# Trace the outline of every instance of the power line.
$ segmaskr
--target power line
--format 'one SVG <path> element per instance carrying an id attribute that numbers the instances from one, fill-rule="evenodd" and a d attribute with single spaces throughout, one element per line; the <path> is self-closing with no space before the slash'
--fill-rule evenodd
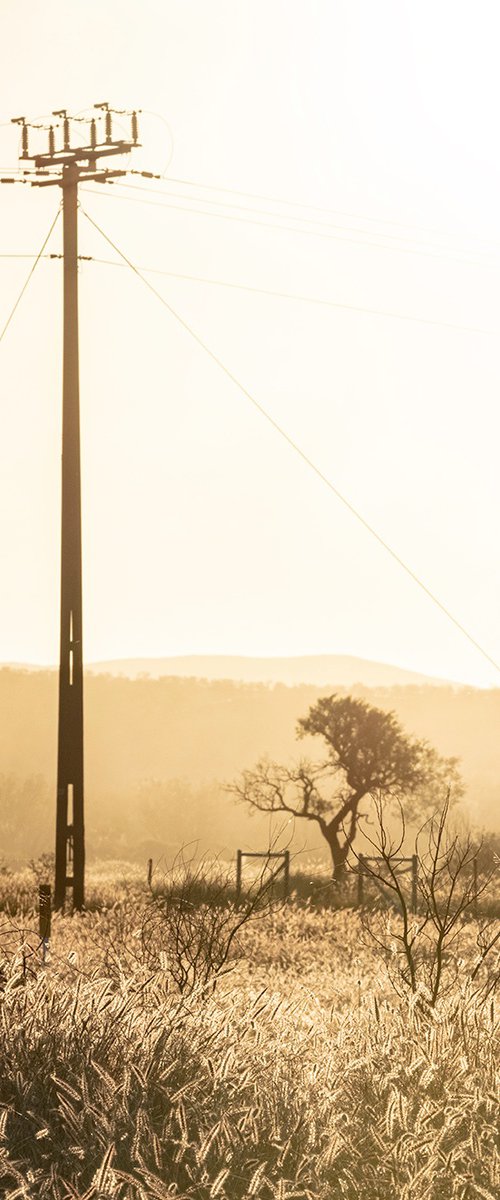
<path id="1" fill-rule="evenodd" d="M 303 235 L 308 235 L 329 240 L 347 242 L 354 244 L 372 246 L 381 249 L 401 250 L 407 253 L 422 253 L 416 250 L 386 245 L 382 242 L 377 242 L 364 238 L 357 238 L 347 237 L 320 230 L 305 228 L 284 224 L 277 213 L 277 221 L 271 222 L 224 212 L 208 211 L 201 208 L 194 208 L 186 204 L 167 203 L 163 201 L 148 200 L 141 197 L 122 195 L 117 192 L 101 191 L 94 188 L 85 188 L 86 192 L 101 196 L 102 195 L 130 203 L 142 204 L 150 207 L 163 208 L 185 213 L 250 225 L 265 229 L 271 229 Z M 203 199 L 199 199 L 199 204 L 204 203 Z M 432 257 L 443 257 L 440 255 L 432 255 Z"/>
<path id="2" fill-rule="evenodd" d="M 30 253 L 5 253 L 1 252 L 0 255 L 0 259 L 4 260 L 8 260 L 27 259 L 33 260 L 37 258 L 37 255 Z M 44 255 L 38 255 L 38 259 L 43 258 L 49 258 L 52 256 L 43 254 Z"/>
<path id="3" fill-rule="evenodd" d="M 22 288 L 16 300 L 4 326 L 0 334 L 0 343 L 1 343 L 28 286 L 46 247 L 59 217 L 59 209 L 54 219 L 38 253 Z"/>
<path id="4" fill-rule="evenodd" d="M 355 227 L 329 222 L 294 214 L 286 214 L 270 209 L 257 208 L 253 206 L 237 204 L 202 196 L 197 196 L 176 192 L 169 192 L 155 188 L 151 193 L 151 188 L 138 184 L 129 184 L 121 183 L 119 187 L 134 192 L 144 192 L 151 196 L 183 200 L 216 207 L 234 209 L 238 212 L 246 212 L 255 216 L 272 217 L 276 219 L 292 220 L 307 225 L 314 225 L 326 230 L 331 229 L 347 233 L 351 232 L 363 234 L 372 232 Z M 382 231 L 379 236 L 400 242 L 410 240 L 398 234 L 386 233 Z"/>
<path id="5" fill-rule="evenodd" d="M 85 210 L 81 210 L 90 223 L 175 319 L 181 325 L 254 407 L 358 521 L 417 585 L 444 615 L 488 662 L 500 675 L 500 666 L 476 639 L 427 586 L 422 580 L 374 528 L 282 427 L 210 348 L 188 323 L 156 289 L 108 235 L 102 229 Z"/>
<path id="6" fill-rule="evenodd" d="M 151 194 L 151 188 L 140 184 L 133 183 L 117 182 L 115 186 L 134 192 L 142 192 L 171 199 L 180 199 L 221 208 L 230 208 L 257 216 L 265 216 L 294 221 L 306 225 L 315 225 L 322 229 L 379 237 L 396 243 L 413 242 L 418 244 L 419 240 L 425 245 L 451 253 L 458 247 L 435 242 L 437 238 L 446 238 L 448 234 L 435 231 L 428 231 L 422 228 L 401 225 L 400 228 L 414 229 L 427 235 L 423 241 L 417 237 L 388 232 L 365 229 L 356 225 L 354 226 L 291 213 L 284 213 L 270 209 L 257 208 L 253 206 L 215 199 L 208 197 L 169 191 L 155 188 Z M 376 218 L 367 218 L 348 213 L 336 214 L 332 211 L 331 215 L 344 216 L 351 220 L 366 221 L 381 225 L 389 222 L 378 222 Z M 498 243 L 478 239 L 482 245 L 499 249 Z M 458 248 L 463 253 L 470 254 L 478 252 L 463 246 Z"/>
<path id="7" fill-rule="evenodd" d="M 63 255 L 53 253 L 36 255 L 32 253 L 2 253 L 0 255 L 0 260 L 27 260 L 25 259 L 33 260 L 37 258 L 40 259 L 52 260 L 61 259 Z"/>
<path id="8" fill-rule="evenodd" d="M 172 160 L 174 152 L 174 136 L 170 124 L 163 114 L 150 110 L 140 109 L 141 113 L 154 117 L 162 122 L 166 127 L 168 131 L 170 142 L 169 156 L 163 168 L 160 173 L 163 179 Z"/>
<path id="9" fill-rule="evenodd" d="M 479 260 L 447 252 L 445 248 L 442 253 L 409 246 L 395 245 L 362 237 L 358 238 L 331 233 L 318 229 L 303 228 L 283 223 L 278 216 L 275 222 L 263 221 L 250 217 L 221 212 L 209 211 L 183 204 L 168 203 L 164 201 L 156 201 L 134 196 L 122 195 L 116 192 L 87 187 L 83 190 L 88 194 L 111 197 L 126 202 L 146 205 L 150 207 L 165 208 L 183 213 L 189 213 L 220 220 L 242 223 L 265 229 L 265 228 L 328 240 L 370 247 L 423 257 L 431 257 L 439 260 L 450 259 L 466 264 L 477 263 L 485 265 Z M 205 203 L 200 198 L 199 203 Z"/>
<path id="10" fill-rule="evenodd" d="M 50 252 L 52 253 L 44 253 L 37 256 L 32 253 L 0 253 L 0 260 L 9 259 L 13 260 L 30 259 L 32 260 L 36 258 L 55 261 L 56 260 L 62 260 L 64 256 L 60 253 Z M 78 254 L 78 261 L 93 261 L 98 262 L 102 260 L 95 259 L 89 255 L 82 255 Z M 121 264 L 110 264 L 111 265 L 123 265 Z"/>
<path id="11" fill-rule="evenodd" d="M 408 223 L 387 218 L 383 218 L 341 210 L 337 210 L 332 208 L 265 194 L 241 190 L 228 187 L 210 184 L 163 175 L 164 182 L 221 193 L 254 199 L 322 213 L 335 216 L 344 216 L 352 219 L 387 225 L 403 229 L 413 229 L 434 236 L 447 236 L 443 230 L 429 229 L 424 226 Z"/>
<path id="12" fill-rule="evenodd" d="M 251 294 L 260 295 L 346 311 L 438 327 L 463 332 L 470 332 L 487 336 L 498 336 L 500 331 L 462 324 L 434 318 L 428 318 L 417 315 L 400 313 L 394 310 L 381 310 L 359 305 L 355 305 L 300 293 L 294 293 L 283 290 L 261 288 L 256 286 L 215 278 L 199 276 L 140 265 L 137 269 L 149 274 L 154 274 L 165 277 L 241 291 Z M 105 260 L 92 255 L 79 255 L 79 261 L 86 261 L 102 265 L 123 269 L 127 264 L 111 260 Z M 36 255 L 24 253 L 0 253 L 0 259 L 33 259 Z M 62 258 L 61 254 L 50 253 L 38 256 L 48 260 L 57 260 Z"/>
<path id="13" fill-rule="evenodd" d="M 166 176 L 169 163 L 160 173 L 161 178 L 167 183 L 191 188 L 266 202 L 333 216 L 342 216 L 356 220 L 367 221 L 381 225 L 388 225 L 403 229 L 412 229 L 433 236 L 446 236 L 442 230 L 430 229 L 417 224 L 399 221 L 391 218 L 374 217 L 370 215 L 356 213 L 296 200 L 291 200 L 287 197 L 278 197 L 265 193 L 257 193 L 221 185 L 210 184 L 195 180 Z M 170 124 L 162 114 L 148 110 L 141 109 L 140 111 L 161 120 L 168 130 L 170 139 L 173 143 L 173 134 Z M 91 109 L 83 109 L 74 115 L 76 119 L 85 113 L 90 113 Z M 38 120 L 51 119 L 47 113 L 36 118 Z M 1 123 L 5 127 L 10 127 L 11 121 Z M 16 166 L 15 171 L 23 170 Z M 12 168 L 6 168 L 11 172 Z"/>
<path id="14" fill-rule="evenodd" d="M 141 265 L 138 270 L 155 275 L 242 291 L 252 294 L 287 300 L 380 317 L 418 323 L 453 330 L 471 332 L 491 336 L 498 336 L 499 331 L 455 323 L 442 320 L 399 313 L 391 310 L 379 310 L 364 306 L 353 305 L 299 293 L 268 289 L 226 280 L 196 276 L 177 272 L 173 272 Z M 115 267 L 122 269 L 128 264 L 89 256 L 88 260 L 97 264 Z"/>

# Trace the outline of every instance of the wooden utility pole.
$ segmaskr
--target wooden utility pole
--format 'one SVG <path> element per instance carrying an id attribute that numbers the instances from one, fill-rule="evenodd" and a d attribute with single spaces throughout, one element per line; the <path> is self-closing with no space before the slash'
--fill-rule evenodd
<path id="1" fill-rule="evenodd" d="M 29 154 L 29 125 L 23 117 L 14 119 L 22 128 L 22 161 L 33 163 L 22 181 L 38 187 L 57 186 L 62 190 L 64 283 L 61 558 L 60 646 L 56 835 L 54 906 L 57 910 L 64 907 L 67 889 L 72 889 L 73 909 L 82 909 L 84 902 L 85 853 L 84 832 L 84 775 L 81 500 L 78 314 L 78 184 L 92 179 L 104 183 L 110 178 L 128 174 L 125 170 L 98 169 L 97 161 L 104 156 L 128 154 L 138 143 L 137 114 L 130 112 L 131 138 L 115 140 L 112 135 L 112 109 L 106 103 L 95 105 L 89 121 L 89 145 L 71 146 L 69 118 L 65 109 L 52 113 L 60 124 L 48 126 L 48 153 Z M 62 130 L 63 148 L 56 149 L 56 130 Z M 98 125 L 104 120 L 104 141 L 98 141 Z"/>
<path id="2" fill-rule="evenodd" d="M 63 908 L 67 886 L 73 888 L 73 907 L 81 909 L 84 902 L 84 800 L 82 602 L 81 505 L 79 385 L 77 213 L 78 165 L 67 164 L 62 171 L 64 298 L 61 548 L 61 602 L 56 830 L 55 908 Z"/>

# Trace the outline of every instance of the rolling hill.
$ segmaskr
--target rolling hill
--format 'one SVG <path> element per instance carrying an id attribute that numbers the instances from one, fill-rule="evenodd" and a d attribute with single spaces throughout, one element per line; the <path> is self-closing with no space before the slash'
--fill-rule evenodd
<path id="1" fill-rule="evenodd" d="M 467 809 L 472 823 L 491 829 L 499 829 L 500 727 L 500 691 L 424 684 L 377 687 L 303 684 L 298 686 L 174 676 L 138 677 L 87 672 L 85 680 L 85 764 L 88 849 L 90 855 L 144 859 L 174 852 L 182 844 L 197 841 L 202 847 L 233 855 L 236 847 L 259 849 L 268 842 L 268 818 L 250 815 L 229 797 L 224 786 L 264 754 L 283 762 L 310 752 L 308 744 L 295 741 L 296 722 L 322 693 L 349 691 L 397 715 L 408 732 L 428 739 L 442 754 L 459 756 L 467 789 Z M 28 857 L 53 846 L 57 721 L 57 670 L 0 669 L 0 856 Z M 307 840 L 302 827 L 297 833 L 299 849 Z"/>
<path id="2" fill-rule="evenodd" d="M 351 656 L 331 655 L 326 654 L 313 656 L 261 657 L 218 655 L 199 655 L 114 660 L 89 664 L 89 670 L 95 673 L 127 676 L 134 679 L 143 674 L 157 679 L 165 676 L 246 682 L 279 683 L 291 686 L 302 685 L 351 687 L 357 684 L 369 687 L 386 687 L 429 684 L 449 686 L 451 682 L 434 678 L 395 666 Z"/>

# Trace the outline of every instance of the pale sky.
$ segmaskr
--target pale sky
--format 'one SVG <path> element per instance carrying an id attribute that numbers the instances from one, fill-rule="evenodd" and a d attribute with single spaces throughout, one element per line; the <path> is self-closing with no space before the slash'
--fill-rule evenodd
<path id="1" fill-rule="evenodd" d="M 414 0 L 180 0 L 33 2 L 0 0 L 1 174 L 17 164 L 18 134 L 9 119 L 20 114 L 35 119 L 63 106 L 75 114 L 104 99 L 120 109 L 140 108 L 143 148 L 131 157 L 130 166 L 249 195 L 134 179 L 149 191 L 80 194 L 81 205 L 136 265 L 258 289 L 253 291 L 159 275 L 148 276 L 167 301 L 498 662 L 500 658 L 498 399 L 500 378 L 499 11 L 496 3 Z M 201 653 L 269 654 L 352 653 L 475 684 L 499 686 L 500 677 L 397 567 L 128 268 L 83 262 L 80 277 L 85 659 Z M 58 654 L 62 263 L 42 261 L 0 346 L 2 433 L 0 441 L 0 661 L 56 663 Z M 37 253 L 59 204 L 59 190 L 0 186 L 0 255 Z M 0 331 L 29 270 L 30 260 L 0 257 Z M 79 252 L 106 259 L 117 257 L 81 215 Z M 48 250 L 61 250 L 60 222 Z M 194 206 L 219 216 L 182 211 Z"/>

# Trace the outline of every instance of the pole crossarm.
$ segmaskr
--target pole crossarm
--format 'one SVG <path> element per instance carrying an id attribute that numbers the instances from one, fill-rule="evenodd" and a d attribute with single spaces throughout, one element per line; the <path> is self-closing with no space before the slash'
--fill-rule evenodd
<path id="1" fill-rule="evenodd" d="M 108 170 L 89 172 L 78 169 L 78 182 L 83 183 L 89 181 L 104 183 L 114 178 L 127 175 L 127 170 Z M 64 186 L 63 177 L 53 177 L 55 178 L 34 179 L 30 181 L 32 187 Z"/>
<path id="2" fill-rule="evenodd" d="M 113 110 L 105 103 L 94 106 L 89 122 L 89 144 L 71 145 L 71 119 L 64 108 L 51 114 L 57 121 L 46 126 L 28 122 L 24 117 L 15 118 L 13 122 L 21 127 L 21 161 L 29 164 L 20 178 L 1 178 L 0 183 L 22 183 L 37 187 L 60 187 L 62 192 L 63 238 L 63 280 L 64 300 L 61 541 L 60 641 L 54 907 L 63 910 L 68 889 L 72 890 L 72 909 L 83 909 L 85 892 L 83 668 L 82 557 L 78 302 L 78 184 L 92 180 L 103 184 L 128 172 L 122 168 L 98 168 L 99 159 L 127 155 L 139 144 L 136 112 L 130 112 L 131 138 L 113 139 Z M 48 130 L 48 151 L 30 152 L 29 141 L 31 130 Z M 52 232 L 55 220 L 8 320 L 8 325 Z M 98 138 L 102 121 L 104 125 L 104 139 Z M 55 145 L 62 131 L 62 146 Z"/>
<path id="3" fill-rule="evenodd" d="M 86 160 L 92 168 L 98 157 L 130 153 L 134 146 L 133 142 L 123 140 L 115 143 L 111 146 L 105 145 L 98 147 L 86 147 L 78 148 L 67 153 L 55 154 L 46 154 L 31 156 L 37 169 L 54 165 L 74 165 Z"/>

